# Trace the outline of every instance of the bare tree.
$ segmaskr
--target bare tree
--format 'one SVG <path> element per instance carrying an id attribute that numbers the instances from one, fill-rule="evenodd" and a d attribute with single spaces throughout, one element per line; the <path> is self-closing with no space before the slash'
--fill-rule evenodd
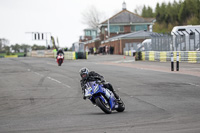
<path id="1" fill-rule="evenodd" d="M 0 38 L 0 50 L 1 52 L 2 48 L 9 44 L 9 40 L 8 40 L 4 38 Z"/>
<path id="2" fill-rule="evenodd" d="M 139 15 L 143 14 L 142 13 L 143 6 L 142 5 L 140 6 L 136 6 L 135 10 L 134 8 L 134 13 Z"/>
<path id="3" fill-rule="evenodd" d="M 103 13 L 102 13 L 99 11 L 93 6 L 91 6 L 91 7 L 86 10 L 86 11 L 82 13 L 83 21 L 82 19 L 83 24 L 85 24 L 89 26 L 89 28 L 97 28 L 98 24 L 99 25 L 103 18 Z"/>

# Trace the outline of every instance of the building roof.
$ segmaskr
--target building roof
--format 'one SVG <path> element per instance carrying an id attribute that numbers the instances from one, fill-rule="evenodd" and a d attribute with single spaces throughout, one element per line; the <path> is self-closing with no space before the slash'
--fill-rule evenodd
<path id="1" fill-rule="evenodd" d="M 84 31 L 89 30 L 93 31 L 97 31 L 97 29 L 91 28 L 86 28 L 88 29 L 84 29 Z"/>
<path id="2" fill-rule="evenodd" d="M 138 31 L 126 34 L 115 36 L 108 39 L 104 41 L 101 42 L 104 43 L 117 40 L 124 39 L 142 39 L 149 38 L 152 36 L 150 35 L 154 33 L 152 32 L 141 30 L 142 31 Z"/>
<path id="3" fill-rule="evenodd" d="M 86 44 L 93 43 L 93 42 L 98 41 L 101 39 L 99 38 L 94 38 L 96 39 L 89 40 L 85 42 L 82 43 Z"/>
<path id="4" fill-rule="evenodd" d="M 130 23 L 128 24 L 135 23 L 151 23 L 156 20 L 154 19 L 156 18 L 144 18 L 127 10 L 125 10 L 127 9 L 123 10 L 118 13 L 110 18 L 109 17 L 109 22 L 110 24 L 125 23 Z M 108 22 L 108 20 L 105 21 L 100 24 L 107 24 Z"/>

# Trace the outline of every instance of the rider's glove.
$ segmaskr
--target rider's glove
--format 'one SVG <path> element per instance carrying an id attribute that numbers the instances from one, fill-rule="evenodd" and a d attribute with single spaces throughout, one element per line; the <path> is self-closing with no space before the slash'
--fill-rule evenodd
<path id="1" fill-rule="evenodd" d="M 101 82 L 104 83 L 107 81 L 103 79 L 102 78 Z"/>
<path id="2" fill-rule="evenodd" d="M 86 100 L 85 94 L 84 96 L 83 94 L 83 99 Z"/>
<path id="3" fill-rule="evenodd" d="M 86 100 L 85 93 L 84 89 L 82 89 L 83 99 Z"/>

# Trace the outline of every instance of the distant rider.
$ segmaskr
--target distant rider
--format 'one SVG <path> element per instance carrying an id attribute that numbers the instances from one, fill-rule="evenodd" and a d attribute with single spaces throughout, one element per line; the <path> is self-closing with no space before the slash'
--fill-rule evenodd
<path id="1" fill-rule="evenodd" d="M 120 98 L 119 97 L 116 93 L 111 84 L 105 81 L 104 78 L 104 77 L 97 73 L 93 71 L 88 72 L 90 71 L 86 68 L 81 68 L 79 72 L 82 79 L 80 81 L 83 94 L 83 99 L 87 99 L 85 97 L 85 84 L 90 81 L 100 81 L 103 85 L 103 86 L 113 92 L 114 95 L 118 102 L 120 102 Z"/>
<path id="2" fill-rule="evenodd" d="M 57 58 L 60 53 L 64 55 L 64 53 L 62 49 L 63 48 L 59 48 L 57 52 L 56 60 Z"/>

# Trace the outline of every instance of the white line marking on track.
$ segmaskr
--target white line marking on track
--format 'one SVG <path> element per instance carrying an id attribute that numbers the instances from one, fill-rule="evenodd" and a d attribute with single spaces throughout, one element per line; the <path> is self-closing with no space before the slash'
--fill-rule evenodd
<path id="1" fill-rule="evenodd" d="M 45 76 L 41 74 L 39 74 L 41 73 L 33 72 L 36 74 L 40 76 Z"/>
<path id="2" fill-rule="evenodd" d="M 49 79 L 54 81 L 58 83 L 62 83 L 61 82 L 53 78 L 49 77 L 46 77 Z"/>
<path id="3" fill-rule="evenodd" d="M 191 83 L 187 83 L 190 85 L 200 87 L 200 85 L 198 85 Z"/>
<path id="4" fill-rule="evenodd" d="M 72 88 L 70 86 L 63 83 L 63 85 L 69 88 Z"/>
<path id="5" fill-rule="evenodd" d="M 62 82 L 51 77 L 46 77 L 49 79 L 63 85 L 64 86 L 69 87 L 67 88 L 71 88 L 72 87 L 68 85 L 63 83 Z M 35 74 L 41 76 L 45 76 L 41 74 L 39 74 L 41 73 L 34 72 Z"/>

